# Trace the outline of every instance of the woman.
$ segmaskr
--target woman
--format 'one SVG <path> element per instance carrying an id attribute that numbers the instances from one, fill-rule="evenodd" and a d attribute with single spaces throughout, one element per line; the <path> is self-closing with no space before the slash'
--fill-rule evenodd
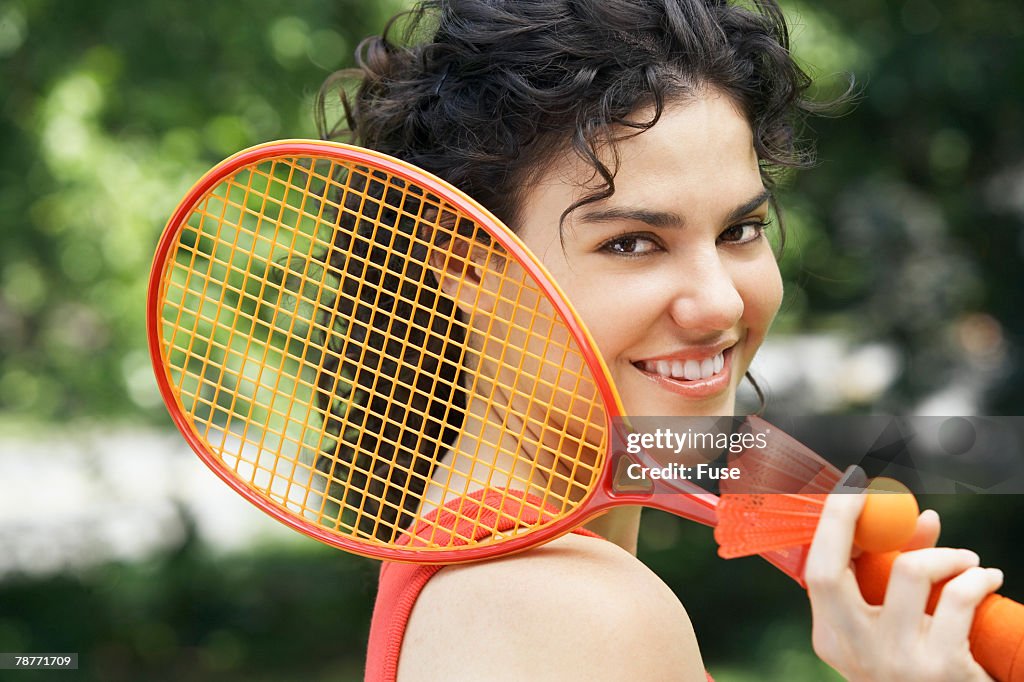
<path id="1" fill-rule="evenodd" d="M 413 13 L 410 47 L 399 47 L 388 34 L 365 42 L 360 52 L 359 89 L 344 99 L 347 129 L 356 142 L 426 168 L 468 193 L 512 227 L 548 268 L 588 324 L 630 415 L 728 415 L 735 410 L 736 392 L 781 303 L 782 283 L 768 239 L 774 170 L 807 162 L 793 134 L 800 115 L 814 108 L 803 96 L 809 81 L 790 58 L 786 24 L 775 2 L 764 0 L 753 11 L 714 0 L 454 0 L 426 2 Z M 579 532 L 523 554 L 462 567 L 384 567 L 371 637 L 367 679 L 434 680 L 443 679 L 706 679 L 699 648 L 685 609 L 668 587 L 635 558 L 640 509 L 628 508 L 608 513 Z M 830 497 L 807 563 L 816 652 L 849 680 L 988 680 L 968 650 L 967 633 L 976 604 L 1002 582 L 999 572 L 977 568 L 978 556 L 963 550 L 933 548 L 939 529 L 935 512 L 922 513 L 910 553 L 896 562 L 885 606 L 865 605 L 850 569 L 853 526 L 864 499 L 853 494 Z M 459 307 L 464 275 L 433 263 L 442 296 Z M 951 577 L 934 617 L 923 614 L 931 583 Z M 403 505 L 438 507 L 449 499 L 403 496 Z M 457 461 L 461 443 L 444 440 L 451 453 L 434 453 Z"/>

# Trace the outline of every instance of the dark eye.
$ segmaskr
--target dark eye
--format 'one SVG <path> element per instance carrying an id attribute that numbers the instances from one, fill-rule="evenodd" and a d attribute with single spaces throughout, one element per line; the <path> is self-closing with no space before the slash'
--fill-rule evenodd
<path id="1" fill-rule="evenodd" d="M 756 241 L 762 237 L 765 229 L 770 225 L 770 221 L 761 221 L 736 225 L 726 229 L 719 237 L 719 243 L 740 244 L 744 244 Z"/>
<path id="2" fill-rule="evenodd" d="M 653 239 L 649 237 L 641 235 L 624 235 L 606 242 L 601 246 L 601 250 L 619 255 L 634 256 L 640 256 L 655 252 L 660 249 L 659 244 Z"/>

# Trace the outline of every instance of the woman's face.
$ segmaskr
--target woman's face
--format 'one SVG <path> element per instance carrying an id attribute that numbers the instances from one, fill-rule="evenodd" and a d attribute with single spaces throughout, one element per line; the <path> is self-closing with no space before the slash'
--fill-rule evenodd
<path id="1" fill-rule="evenodd" d="M 732 415 L 737 388 L 767 331 L 782 299 L 782 284 L 775 258 L 762 231 L 768 216 L 767 194 L 760 177 L 749 124 L 729 99 L 713 89 L 683 104 L 667 107 L 656 126 L 617 145 L 620 161 L 612 197 L 577 208 L 564 223 L 564 243 L 559 240 L 558 223 L 563 210 L 589 191 L 581 187 L 593 178 L 592 168 L 570 154 L 555 163 L 525 195 L 518 234 L 547 267 L 574 305 L 595 339 L 630 416 Z"/>

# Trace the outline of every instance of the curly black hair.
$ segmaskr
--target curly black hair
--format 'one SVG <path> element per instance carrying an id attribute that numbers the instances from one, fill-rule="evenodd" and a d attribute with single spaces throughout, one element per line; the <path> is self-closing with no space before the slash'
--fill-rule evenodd
<path id="1" fill-rule="evenodd" d="M 810 81 L 790 54 L 788 27 L 775 0 L 753 0 L 743 4 L 721 0 L 425 0 L 412 10 L 390 19 L 382 35 L 365 39 L 356 51 L 357 68 L 332 74 L 320 90 L 315 111 L 319 130 L 324 139 L 344 139 L 402 159 L 442 177 L 471 196 L 515 230 L 524 193 L 557 155 L 572 151 L 594 169 L 592 192 L 564 210 L 562 221 L 575 207 L 608 197 L 615 191 L 615 142 L 653 127 L 668 104 L 687 101 L 709 87 L 727 95 L 748 119 L 765 186 L 774 187 L 777 170 L 810 165 L 810 148 L 799 143 L 797 130 L 804 115 L 821 109 L 806 96 Z M 327 455 L 332 462 L 353 460 L 361 452 L 375 452 L 373 477 L 386 494 L 390 521 L 404 526 L 433 467 L 449 447 L 463 415 L 448 408 L 442 418 L 410 425 L 408 416 L 389 414 L 389 420 L 430 436 L 394 446 L 379 440 L 356 444 L 340 438 Z M 433 376 L 415 370 L 416 358 L 389 369 L 431 390 L 449 391 L 450 381 L 436 382 L 439 375 L 458 383 L 460 340 L 442 345 L 446 355 Z M 327 366 L 321 376 L 321 407 L 332 424 L 331 374 L 340 368 Z M 461 335 L 458 324 L 422 339 L 424 347 L 438 352 L 444 334 Z M 379 305 L 379 296 L 352 280 L 339 302 L 369 295 Z M 344 113 L 337 125 L 328 126 L 328 98 L 338 95 Z M 335 269 L 345 271 L 341 247 L 326 257 Z M 386 537 L 391 530 L 379 526 L 365 531 Z M 434 407 L 451 403 L 453 396 L 446 392 Z M 374 406 L 363 406 L 366 419 L 374 418 Z M 454 404 L 465 407 L 465 396 L 454 395 Z M 402 300 L 397 289 L 383 300 Z M 440 407 L 418 413 L 439 415 Z M 444 305 L 458 314 L 453 301 Z"/>

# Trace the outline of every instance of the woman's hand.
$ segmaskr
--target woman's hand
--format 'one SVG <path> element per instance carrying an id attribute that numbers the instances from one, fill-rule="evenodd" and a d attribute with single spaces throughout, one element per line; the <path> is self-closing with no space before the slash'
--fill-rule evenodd
<path id="1" fill-rule="evenodd" d="M 828 497 L 808 558 L 805 573 L 812 610 L 814 651 L 848 680 L 874 682 L 944 681 L 957 682 L 992 681 L 969 651 L 968 635 L 978 603 L 1002 584 L 1002 571 L 979 568 L 979 556 L 967 550 L 934 547 L 939 531 L 939 516 L 931 510 L 922 513 L 914 536 L 893 566 L 883 606 L 871 606 L 863 599 L 852 568 L 851 557 L 855 525 L 866 498 L 860 494 L 833 494 Z M 951 578 L 944 588 L 933 615 L 925 614 L 925 606 L 934 583 Z"/>

